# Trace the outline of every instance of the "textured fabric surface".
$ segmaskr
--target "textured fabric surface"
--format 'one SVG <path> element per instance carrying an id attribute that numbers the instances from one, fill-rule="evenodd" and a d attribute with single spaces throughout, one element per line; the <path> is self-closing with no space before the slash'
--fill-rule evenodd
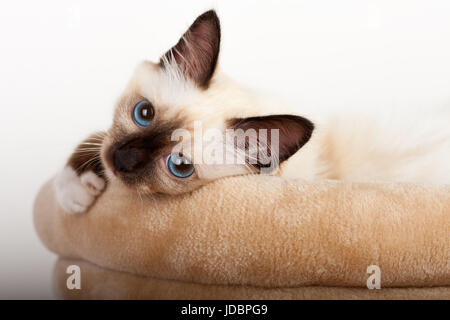
<path id="1" fill-rule="evenodd" d="M 111 185 L 88 212 L 78 215 L 68 215 L 59 208 L 55 200 L 51 180 L 42 188 L 36 200 L 34 216 L 36 229 L 44 244 L 52 251 L 63 257 L 86 260 L 102 267 L 157 278 L 220 285 L 244 285 L 264 287 L 297 287 L 301 286 L 350 287 L 365 287 L 368 278 L 367 267 L 374 264 L 381 268 L 381 284 L 383 288 L 396 287 L 450 286 L 450 186 L 435 187 L 404 184 L 370 184 L 329 181 L 309 182 L 266 176 L 243 176 L 219 180 L 188 195 L 141 197 L 119 185 Z M 312 298 L 315 293 L 325 289 L 312 288 L 307 295 Z M 351 296 L 352 289 L 345 289 L 342 296 Z M 301 297 L 301 289 L 294 297 Z"/>
<path id="2" fill-rule="evenodd" d="M 354 287 L 334 287 L 312 286 L 281 288 L 265 288 L 249 286 L 229 285 L 213 285 L 171 280 L 158 279 L 105 269 L 84 261 L 59 259 L 55 264 L 53 275 L 53 284 L 57 298 L 66 299 L 177 299 L 185 300 L 192 299 L 208 300 L 213 299 L 221 300 L 230 299 L 351 299 L 450 299 L 450 287 L 394 288 L 382 288 L 378 290 L 370 290 L 366 288 Z M 65 272 L 70 265 L 76 265 L 80 267 L 81 279 L 81 288 L 77 290 L 69 290 L 66 285 L 69 275 Z"/>

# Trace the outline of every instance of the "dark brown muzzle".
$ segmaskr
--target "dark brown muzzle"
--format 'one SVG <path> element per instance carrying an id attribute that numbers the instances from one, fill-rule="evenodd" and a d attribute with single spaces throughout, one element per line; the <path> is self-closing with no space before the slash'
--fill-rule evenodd
<path id="1" fill-rule="evenodd" d="M 114 168 L 119 172 L 125 173 L 129 173 L 137 170 L 145 166 L 148 160 L 147 151 L 144 149 L 127 144 L 114 151 L 113 158 Z"/>

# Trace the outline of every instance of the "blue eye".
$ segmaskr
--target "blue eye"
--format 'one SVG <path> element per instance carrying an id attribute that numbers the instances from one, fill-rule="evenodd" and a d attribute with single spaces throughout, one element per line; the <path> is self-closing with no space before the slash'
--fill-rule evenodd
<path id="1" fill-rule="evenodd" d="M 137 124 L 142 127 L 146 127 L 150 125 L 154 117 L 154 109 L 151 103 L 147 100 L 140 100 L 142 101 L 138 102 L 134 108 L 133 113 L 133 119 L 136 123 Z"/>
<path id="2" fill-rule="evenodd" d="M 194 172 L 194 167 L 186 157 L 180 156 L 179 156 L 175 154 L 168 156 L 166 164 L 169 171 L 172 174 L 176 177 L 181 178 L 187 178 L 191 176 Z"/>

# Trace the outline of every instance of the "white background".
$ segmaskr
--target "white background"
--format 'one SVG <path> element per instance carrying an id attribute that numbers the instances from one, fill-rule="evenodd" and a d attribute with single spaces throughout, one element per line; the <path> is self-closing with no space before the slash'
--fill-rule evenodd
<path id="1" fill-rule="evenodd" d="M 94 130 L 107 128 L 112 118 L 113 103 L 120 93 L 136 64 L 143 59 L 157 60 L 176 41 L 198 14 L 212 7 L 216 9 L 222 21 L 223 38 L 220 65 L 226 73 L 248 86 L 280 95 L 295 102 L 295 106 L 326 106 L 337 110 L 351 106 L 361 108 L 389 108 L 419 106 L 426 112 L 431 106 L 448 107 L 450 102 L 450 1 L 442 0 L 405 1 L 320 0 L 298 1 L 109 1 L 5 1 L 0 2 L 0 213 L 0 298 L 52 298 L 50 279 L 55 256 L 44 248 L 35 234 L 32 222 L 32 205 L 39 186 L 62 166 L 77 142 Z"/>

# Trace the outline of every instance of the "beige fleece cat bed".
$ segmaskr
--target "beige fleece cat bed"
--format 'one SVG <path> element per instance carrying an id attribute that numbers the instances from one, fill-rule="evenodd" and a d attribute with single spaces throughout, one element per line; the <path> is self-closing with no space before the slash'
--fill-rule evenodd
<path id="1" fill-rule="evenodd" d="M 194 286 L 193 297 L 227 298 L 252 298 L 369 298 L 374 295 L 385 298 L 439 298 L 450 299 L 450 186 L 423 186 L 407 184 L 384 184 L 350 183 L 333 181 L 311 182 L 288 180 L 271 176 L 242 176 L 219 180 L 189 194 L 177 196 L 160 195 L 142 198 L 120 185 L 110 184 L 105 192 L 88 212 L 78 215 L 68 215 L 59 208 L 55 200 L 53 185 L 49 182 L 42 188 L 36 200 L 34 216 L 37 232 L 44 243 L 50 250 L 63 257 L 87 261 L 110 270 L 100 277 L 113 286 L 122 286 L 123 297 L 151 298 L 159 296 L 151 288 L 164 288 L 162 297 L 170 299 L 168 286 L 175 283 L 175 288 Z M 369 294 L 366 285 L 369 275 L 366 268 L 376 264 L 381 270 L 381 294 Z M 172 297 L 189 298 L 187 292 L 180 289 Z M 86 272 L 99 276 L 92 265 Z M 94 297 L 91 284 L 91 291 L 85 291 L 85 297 Z M 208 297 L 205 290 L 216 287 Z M 147 279 L 147 285 L 135 279 Z M 108 283 L 102 283 L 101 288 L 108 288 Z M 131 294 L 135 282 L 136 294 Z"/>
<path id="2" fill-rule="evenodd" d="M 53 286 L 57 297 L 65 299 L 191 299 L 450 299 L 450 293 L 447 287 L 419 287 L 383 288 L 379 290 L 368 290 L 367 288 L 353 287 L 304 286 L 283 288 L 264 288 L 252 286 L 220 285 L 210 285 L 188 282 L 153 278 L 102 268 L 88 262 L 77 260 L 59 259 L 55 264 L 53 275 Z M 82 273 L 80 284 L 81 290 L 71 290 L 67 288 L 67 268 L 73 265 L 79 266 Z"/>

